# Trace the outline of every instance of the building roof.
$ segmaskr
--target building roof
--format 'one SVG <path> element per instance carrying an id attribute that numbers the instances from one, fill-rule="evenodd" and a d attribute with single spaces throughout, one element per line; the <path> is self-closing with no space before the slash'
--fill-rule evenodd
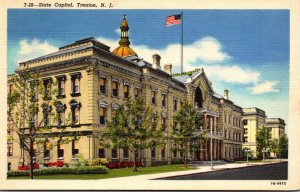
<path id="1" fill-rule="evenodd" d="M 136 52 L 131 48 L 128 46 L 125 45 L 121 45 L 114 50 L 113 51 L 114 54 L 121 57 L 133 56 L 137 56 Z"/>

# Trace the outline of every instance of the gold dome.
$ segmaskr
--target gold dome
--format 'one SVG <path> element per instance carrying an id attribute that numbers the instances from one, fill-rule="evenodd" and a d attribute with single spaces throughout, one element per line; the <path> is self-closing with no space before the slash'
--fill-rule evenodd
<path id="1" fill-rule="evenodd" d="M 122 46 L 117 47 L 113 52 L 114 54 L 118 56 L 123 57 L 134 55 L 137 56 L 136 52 L 131 48 L 128 46 L 120 45 Z"/>
<path id="2" fill-rule="evenodd" d="M 130 45 L 130 43 L 128 35 L 129 28 L 128 24 L 126 20 L 126 15 L 124 15 L 123 20 L 121 22 L 120 28 L 121 32 L 121 36 L 119 41 L 119 45 L 121 45 L 115 49 L 112 53 L 113 53 L 118 56 L 123 57 L 134 55 L 137 56 L 136 52 L 131 48 L 129 47 Z"/>

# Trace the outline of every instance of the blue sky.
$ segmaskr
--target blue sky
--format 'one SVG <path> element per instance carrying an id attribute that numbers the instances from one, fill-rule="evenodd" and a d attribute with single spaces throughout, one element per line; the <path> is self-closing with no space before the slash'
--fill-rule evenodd
<path id="1" fill-rule="evenodd" d="M 80 39 L 92 36 L 112 47 L 111 51 L 118 45 L 120 20 L 126 14 L 130 29 L 129 33 L 132 47 L 140 57 L 151 62 L 151 55 L 158 52 L 162 57 L 161 63 L 172 63 L 174 67 L 174 72 L 179 72 L 180 52 L 180 25 L 165 27 L 165 17 L 183 12 L 184 16 L 184 67 L 185 71 L 203 67 L 211 82 L 215 91 L 222 95 L 225 88 L 230 90 L 230 99 L 242 107 L 257 107 L 266 111 L 269 117 L 280 117 L 287 121 L 288 111 L 289 56 L 289 10 L 283 10 L 51 10 L 9 9 L 8 14 L 8 73 L 12 74 L 18 65 L 17 62 L 23 61 L 52 52 L 57 51 L 57 48 Z"/>

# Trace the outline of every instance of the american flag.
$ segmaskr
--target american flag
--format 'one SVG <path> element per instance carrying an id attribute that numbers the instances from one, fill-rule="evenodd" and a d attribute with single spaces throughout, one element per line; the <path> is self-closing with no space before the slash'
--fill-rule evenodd
<path id="1" fill-rule="evenodd" d="M 173 25 L 181 24 L 181 15 L 180 14 L 178 15 L 172 15 L 167 17 L 166 20 L 166 25 L 167 27 Z"/>

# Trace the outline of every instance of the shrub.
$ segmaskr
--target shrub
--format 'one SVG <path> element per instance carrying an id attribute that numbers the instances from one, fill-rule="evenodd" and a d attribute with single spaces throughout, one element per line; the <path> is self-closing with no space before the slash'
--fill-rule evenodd
<path id="1" fill-rule="evenodd" d="M 51 168 L 35 170 L 34 172 L 34 176 L 49 175 L 55 175 L 74 174 L 78 175 L 83 174 L 106 174 L 108 173 L 108 169 L 106 167 L 102 166 L 91 166 L 89 167 L 84 167 L 70 168 L 66 167 L 58 168 Z M 27 176 L 29 176 L 29 171 L 9 171 L 7 174 L 8 177 Z"/>
<path id="2" fill-rule="evenodd" d="M 104 158 L 97 158 L 99 159 L 92 160 L 91 159 L 88 163 L 89 166 L 104 166 L 108 164 L 108 160 Z"/>
<path id="3" fill-rule="evenodd" d="M 74 165 L 77 167 L 86 166 L 88 165 L 88 161 L 85 159 L 84 160 L 84 156 L 81 154 L 77 154 L 75 155 L 76 161 Z"/>
<path id="4" fill-rule="evenodd" d="M 171 164 L 183 164 L 183 159 L 172 159 Z"/>

